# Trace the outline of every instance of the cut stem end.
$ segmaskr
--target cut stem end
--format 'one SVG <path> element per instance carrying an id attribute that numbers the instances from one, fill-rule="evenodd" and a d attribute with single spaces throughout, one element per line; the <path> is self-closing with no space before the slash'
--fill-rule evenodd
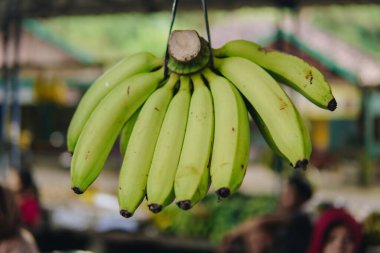
<path id="1" fill-rule="evenodd" d="M 75 193 L 79 195 L 79 194 L 83 194 L 85 192 L 83 191 L 78 187 L 72 187 L 72 189 L 74 192 Z"/>
<path id="2" fill-rule="evenodd" d="M 225 198 L 229 197 L 231 193 L 230 191 L 231 190 L 225 187 L 218 189 L 217 192 L 216 192 L 219 198 Z"/>
<path id="3" fill-rule="evenodd" d="M 307 169 L 308 161 L 307 159 L 302 159 L 304 160 L 298 160 L 295 165 L 294 168 L 297 169 L 301 169 L 305 170 Z"/>
<path id="4" fill-rule="evenodd" d="M 333 98 L 328 104 L 328 108 L 330 111 L 334 111 L 337 107 L 337 102 L 335 98 Z"/>
<path id="5" fill-rule="evenodd" d="M 125 218 L 129 218 L 133 216 L 133 213 L 131 213 L 126 210 L 120 210 L 120 215 L 124 217 Z"/>
<path id="6" fill-rule="evenodd" d="M 182 75 L 187 75 L 199 72 L 207 66 L 210 60 L 210 52 L 207 41 L 198 35 L 197 31 L 191 30 L 176 30 L 171 33 L 168 44 L 168 51 L 169 55 L 168 68 L 173 72 Z"/>
<path id="7" fill-rule="evenodd" d="M 184 210 L 188 210 L 191 209 L 192 205 L 191 207 L 191 201 L 189 200 L 183 200 L 185 201 L 181 201 L 177 202 L 177 206 L 180 208 Z"/>
<path id="8" fill-rule="evenodd" d="M 162 211 L 162 205 L 156 204 L 149 204 L 148 206 L 150 211 L 154 213 L 158 213 Z"/>

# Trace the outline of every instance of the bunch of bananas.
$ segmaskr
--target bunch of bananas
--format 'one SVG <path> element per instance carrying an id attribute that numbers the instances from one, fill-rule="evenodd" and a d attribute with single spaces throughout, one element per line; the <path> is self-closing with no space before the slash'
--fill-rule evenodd
<path id="1" fill-rule="evenodd" d="M 212 183 L 219 198 L 225 198 L 237 190 L 242 183 L 249 160 L 250 132 L 248 113 L 250 113 L 270 147 L 296 168 L 306 168 L 311 152 L 311 144 L 308 130 L 294 105 L 277 81 L 288 84 L 321 108 L 333 110 L 337 107 L 329 85 L 319 71 L 298 58 L 279 52 L 270 52 L 249 41 L 232 41 L 213 51 L 212 64 L 207 64 L 210 54 L 202 39 L 197 40 L 191 35 L 183 37 L 192 43 L 181 43 L 181 37 L 174 39 L 177 47 L 169 45 L 171 58 L 169 63 L 170 71 L 167 78 L 164 74 L 164 61 L 148 53 L 138 53 L 123 60 L 103 74 L 89 89 L 79 104 L 68 129 L 68 149 L 73 153 L 71 170 L 72 188 L 78 194 L 83 193 L 100 173 L 115 142 L 120 134 L 120 148 L 123 159 L 119 180 L 118 195 L 121 216 L 131 217 L 146 196 L 151 212 L 157 213 L 175 200 L 180 209 L 188 210 L 205 197 Z M 189 53 L 188 47 L 202 53 L 203 57 Z M 181 61 L 175 53 L 188 51 Z"/>

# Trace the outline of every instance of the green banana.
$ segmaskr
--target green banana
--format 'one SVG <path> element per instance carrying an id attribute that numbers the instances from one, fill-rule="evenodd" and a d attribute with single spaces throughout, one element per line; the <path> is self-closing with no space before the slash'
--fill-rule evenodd
<path id="1" fill-rule="evenodd" d="M 170 204 L 174 199 L 174 180 L 182 148 L 188 116 L 191 95 L 190 92 L 190 80 L 188 76 L 182 76 L 180 80 L 180 89 L 171 102 L 168 108 L 160 133 L 156 146 L 147 182 L 147 196 L 149 209 L 155 213 L 160 212 L 162 208 Z"/>
<path id="2" fill-rule="evenodd" d="M 301 130 L 303 138 L 305 157 L 309 158 L 302 161 L 302 165 L 299 167 L 306 169 L 308 163 L 312 152 L 312 146 L 311 139 L 310 135 L 309 130 L 306 125 L 298 110 L 296 110 L 297 114 L 297 116 Z"/>
<path id="3" fill-rule="evenodd" d="M 240 57 L 248 59 L 270 72 L 273 76 L 277 80 L 293 88 L 319 107 L 333 111 L 336 109 L 337 105 L 335 98 L 333 96 L 330 85 L 325 79 L 322 73 L 316 68 L 311 66 L 303 60 L 295 56 L 277 51 L 270 51 L 253 42 L 244 40 L 235 40 L 227 43 L 221 48 L 213 50 L 214 57 Z"/>
<path id="4" fill-rule="evenodd" d="M 226 79 L 213 73 L 209 68 L 203 72 L 210 86 L 214 104 L 215 122 L 215 128 L 214 139 L 210 172 L 211 174 L 211 182 L 220 198 L 225 198 L 238 189 L 244 178 L 249 159 L 250 141 L 250 131 L 248 115 L 248 111 L 240 94 L 232 84 Z"/>
<path id="5" fill-rule="evenodd" d="M 252 118 L 255 122 L 265 140 L 271 149 L 276 153 L 281 156 L 285 158 L 284 156 L 278 148 L 276 142 L 271 135 L 268 129 L 260 116 L 248 100 L 244 99 L 247 108 Z M 305 157 L 310 157 L 312 149 L 311 141 L 309 132 L 303 120 L 298 111 L 297 112 L 297 119 L 299 123 L 302 135 L 303 145 L 304 150 L 305 154 Z M 303 159 L 298 162 L 295 167 L 300 168 L 306 169 L 308 163 L 308 159 Z"/>
<path id="6" fill-rule="evenodd" d="M 233 83 L 252 105 L 254 109 L 254 118 L 261 130 L 269 145 L 296 168 L 305 166 L 309 158 L 309 153 L 305 146 L 305 140 L 302 126 L 303 122 L 300 121 L 297 110 L 288 96 L 279 84 L 264 70 L 256 64 L 246 59 L 238 57 L 230 57 L 222 59 L 214 59 L 215 67 L 228 79 Z"/>
<path id="7" fill-rule="evenodd" d="M 124 155 L 126 151 L 131 134 L 141 109 L 140 107 L 130 118 L 123 127 L 123 128 L 120 134 L 119 149 L 122 156 L 124 156 Z"/>
<path id="8" fill-rule="evenodd" d="M 67 136 L 67 147 L 69 152 L 73 152 L 83 128 L 91 114 L 103 98 L 117 85 L 124 80 L 136 74 L 147 72 L 149 72 L 163 65 L 163 61 L 162 60 L 147 52 L 142 52 L 128 57 L 122 60 L 115 65 L 98 78 L 90 87 L 82 98 L 74 114 L 69 126 Z"/>
<path id="9" fill-rule="evenodd" d="M 159 70 L 151 73 L 145 73 L 136 75 L 124 81 L 110 92 L 100 103 L 93 112 L 84 127 L 75 149 L 71 165 L 71 173 L 72 189 L 79 194 L 84 192 L 100 173 L 111 150 L 124 124 L 145 101 L 149 96 L 160 84 L 163 78 L 163 67 Z"/>
<path id="10" fill-rule="evenodd" d="M 165 115 L 169 104 L 172 98 L 174 90 L 178 80 L 178 75 L 172 74 L 166 84 L 151 95 L 143 106 L 132 131 L 126 152 L 124 156 L 123 162 L 119 177 L 118 197 L 120 209 L 120 214 L 124 217 L 128 218 L 132 216 L 146 194 L 146 188 L 147 180 L 156 144 Z"/>
<path id="11" fill-rule="evenodd" d="M 191 77 L 194 85 L 194 90 L 191 99 L 189 113 L 185 136 L 179 163 L 175 179 L 175 192 L 177 204 L 179 207 L 186 210 L 189 209 L 207 194 L 209 187 L 209 169 L 208 167 L 210 159 L 213 138 L 214 122 L 212 97 L 210 92 L 204 83 L 201 76 L 198 74 Z"/>

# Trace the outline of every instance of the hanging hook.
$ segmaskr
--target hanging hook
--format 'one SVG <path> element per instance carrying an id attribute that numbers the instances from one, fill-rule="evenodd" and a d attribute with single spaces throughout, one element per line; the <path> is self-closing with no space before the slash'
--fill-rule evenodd
<path id="1" fill-rule="evenodd" d="M 169 32 L 166 49 L 165 55 L 164 68 L 164 77 L 167 78 L 168 76 L 168 70 L 169 52 L 168 50 L 169 46 L 169 40 L 175 20 L 177 10 L 178 0 L 174 0 L 173 2 L 172 11 L 171 22 Z"/>
<path id="2" fill-rule="evenodd" d="M 207 0 L 202 0 L 202 2 L 204 17 L 205 23 L 207 35 L 208 43 L 210 57 L 209 62 L 211 68 L 213 68 L 213 59 L 212 48 L 211 37 L 209 25 L 208 12 Z"/>
<path id="3" fill-rule="evenodd" d="M 173 26 L 175 21 L 177 10 L 177 8 L 179 0 L 175 0 L 173 1 L 172 10 L 171 20 L 168 38 L 166 48 L 164 66 L 164 77 L 167 78 L 168 76 L 168 70 L 169 52 L 168 47 L 169 49 L 169 41 Z M 208 13 L 207 0 L 202 0 L 202 4 L 204 17 L 207 36 L 210 56 L 209 63 L 212 68 L 213 66 L 213 56 L 212 51 L 211 38 L 209 26 Z"/>

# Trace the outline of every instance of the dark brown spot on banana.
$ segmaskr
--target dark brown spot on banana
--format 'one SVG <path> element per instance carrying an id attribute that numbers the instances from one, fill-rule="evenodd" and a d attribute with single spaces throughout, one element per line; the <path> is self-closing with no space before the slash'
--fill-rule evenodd
<path id="1" fill-rule="evenodd" d="M 287 102 L 285 101 L 281 98 L 279 98 L 280 102 L 280 110 L 285 110 L 288 106 Z"/>
<path id="2" fill-rule="evenodd" d="M 90 151 L 87 151 L 85 158 L 86 162 L 88 160 L 90 153 Z"/>
<path id="3" fill-rule="evenodd" d="M 131 86 L 128 86 L 127 90 L 127 94 L 129 97 L 130 93 L 130 90 Z"/>
<path id="4" fill-rule="evenodd" d="M 305 78 L 310 82 L 308 83 L 313 84 L 313 75 L 311 70 L 310 70 L 306 73 Z"/>
<path id="5" fill-rule="evenodd" d="M 265 54 L 269 53 L 271 51 L 268 49 L 263 47 L 259 47 L 258 50 L 259 52 L 263 52 Z"/>
<path id="6" fill-rule="evenodd" d="M 232 128 L 232 131 L 235 132 L 235 128 Z"/>
<path id="7" fill-rule="evenodd" d="M 154 109 L 159 112 L 160 111 L 159 108 L 155 107 Z"/>

